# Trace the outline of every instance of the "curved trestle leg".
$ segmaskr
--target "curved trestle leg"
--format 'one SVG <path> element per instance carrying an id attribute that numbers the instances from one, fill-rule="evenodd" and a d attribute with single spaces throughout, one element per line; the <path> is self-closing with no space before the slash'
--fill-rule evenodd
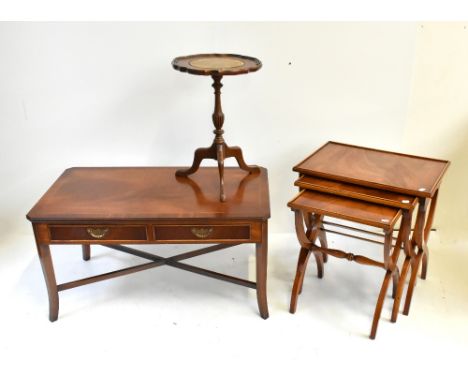
<path id="1" fill-rule="evenodd" d="M 404 261 L 403 264 L 400 276 L 400 281 L 398 284 L 394 300 L 393 308 L 392 309 L 391 322 L 396 322 L 399 310 L 399 308 L 403 291 L 405 284 L 406 277 L 409 269 L 411 257 L 407 256 Z"/>
<path id="2" fill-rule="evenodd" d="M 311 251 L 306 248 L 301 248 L 297 265 L 296 275 L 295 278 L 291 295 L 290 308 L 290 313 L 295 313 L 297 305 L 298 296 L 301 292 L 304 277 Z"/>
<path id="3" fill-rule="evenodd" d="M 375 309 L 373 320 L 371 331 L 369 338 L 371 339 L 375 339 L 378 326 L 378 324 L 383 306 L 384 301 L 387 291 L 389 284 L 390 279 L 394 272 L 388 270 L 384 278 Z"/>
<path id="4" fill-rule="evenodd" d="M 408 286 L 405 302 L 403 313 L 404 315 L 408 315 L 409 313 L 412 298 L 417 278 L 418 271 L 422 256 L 422 250 L 420 250 L 420 252 L 412 259 L 411 264 L 411 273 L 410 280 Z"/>

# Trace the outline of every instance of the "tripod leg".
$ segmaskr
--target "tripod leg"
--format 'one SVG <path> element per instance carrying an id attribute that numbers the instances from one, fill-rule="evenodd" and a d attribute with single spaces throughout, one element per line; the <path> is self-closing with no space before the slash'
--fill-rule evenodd
<path id="1" fill-rule="evenodd" d="M 194 173 L 198 170 L 203 159 L 217 159 L 216 148 L 213 144 L 212 146 L 203 148 L 199 148 L 195 151 L 194 156 L 194 160 L 192 165 L 189 169 L 183 170 L 176 170 L 176 176 L 181 176 L 185 177 Z"/>
<path id="2" fill-rule="evenodd" d="M 226 146 L 226 158 L 233 157 L 235 158 L 238 163 L 239 167 L 243 170 L 247 171 L 250 173 L 256 173 L 260 171 L 259 167 L 257 166 L 248 166 L 245 162 L 244 160 L 242 151 L 240 147 L 236 146 L 230 147 Z"/>

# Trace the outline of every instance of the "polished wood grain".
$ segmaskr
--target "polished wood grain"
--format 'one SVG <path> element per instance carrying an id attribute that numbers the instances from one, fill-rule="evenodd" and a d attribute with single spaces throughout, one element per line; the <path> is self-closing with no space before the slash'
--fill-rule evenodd
<path id="1" fill-rule="evenodd" d="M 107 168 L 71 168 L 65 171 L 31 210 L 26 217 L 32 222 L 75 221 L 120 221 L 170 219 L 268 219 L 270 214 L 267 171 L 262 168 L 258 174 L 247 174 L 238 168 L 226 168 L 227 174 L 225 188 L 228 198 L 225 203 L 220 203 L 217 184 L 218 174 L 216 168 L 202 168 L 190 178 L 199 187 L 194 187 L 189 183 L 175 177 L 176 167 L 109 167 Z M 237 193 L 242 184 L 243 193 Z"/>
<path id="2" fill-rule="evenodd" d="M 449 165 L 450 161 L 427 158 L 357 146 L 334 142 L 328 142 L 297 165 L 293 169 L 299 173 L 351 183 L 415 196 L 432 197 L 438 188 L 443 176 Z"/>
<path id="3" fill-rule="evenodd" d="M 261 61 L 256 58 L 235 54 L 227 54 L 209 53 L 207 54 L 199 54 L 176 57 L 172 62 L 173 68 L 182 72 L 186 72 L 197 75 L 237 75 L 257 71 L 262 67 Z"/>
<path id="4" fill-rule="evenodd" d="M 400 209 L 375 204 L 331 194 L 327 194 L 315 191 L 302 191 L 292 200 L 287 205 L 292 209 L 300 209 L 306 211 L 334 217 L 368 225 L 385 229 L 390 229 L 394 226 L 401 214 Z"/>
<path id="5" fill-rule="evenodd" d="M 29 212 L 27 216 L 33 225 L 39 256 L 49 296 L 49 321 L 57 321 L 59 310 L 58 292 L 77 287 L 165 265 L 257 290 L 257 300 L 261 317 L 268 318 L 266 289 L 267 269 L 267 221 L 270 215 L 267 171 L 261 168 L 257 174 L 248 174 L 237 168 L 226 169 L 230 175 L 226 184 L 229 200 L 220 203 L 216 186 L 217 168 L 202 168 L 190 179 L 180 179 L 175 176 L 175 168 L 147 168 L 73 168 L 66 170 Z M 91 244 L 99 244 L 123 252 L 150 260 L 150 262 L 80 279 L 57 284 L 50 249 L 52 244 L 78 244 L 82 246 L 82 256 L 85 261 L 91 260 Z M 257 282 L 246 280 L 180 262 L 187 259 L 244 243 L 256 243 Z M 121 245 L 126 244 L 217 244 L 166 258 Z"/>
<path id="6" fill-rule="evenodd" d="M 399 208 L 412 210 L 417 204 L 417 197 L 409 195 L 401 194 L 358 185 L 334 180 L 303 175 L 293 183 L 302 189 L 306 189 L 348 197 L 354 199 L 362 200 L 378 204 Z"/>

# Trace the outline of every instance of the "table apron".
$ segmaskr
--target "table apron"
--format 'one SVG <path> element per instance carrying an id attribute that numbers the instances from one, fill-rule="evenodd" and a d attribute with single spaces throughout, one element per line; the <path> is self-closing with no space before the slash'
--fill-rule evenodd
<path id="1" fill-rule="evenodd" d="M 255 221 L 236 221 L 211 223 L 206 222 L 174 223 L 142 223 L 90 222 L 82 223 L 78 222 L 70 223 L 35 223 L 38 242 L 42 244 L 162 244 L 244 243 L 260 243 L 262 239 L 263 222 Z"/>

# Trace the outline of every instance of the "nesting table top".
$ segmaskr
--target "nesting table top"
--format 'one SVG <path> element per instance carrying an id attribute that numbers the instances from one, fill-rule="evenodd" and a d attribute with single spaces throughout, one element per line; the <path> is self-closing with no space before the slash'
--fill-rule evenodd
<path id="1" fill-rule="evenodd" d="M 391 191 L 415 196 L 432 197 L 438 188 L 443 176 L 449 165 L 450 161 L 415 156 L 334 142 L 328 142 L 292 169 L 305 175 L 306 174 Z"/>

